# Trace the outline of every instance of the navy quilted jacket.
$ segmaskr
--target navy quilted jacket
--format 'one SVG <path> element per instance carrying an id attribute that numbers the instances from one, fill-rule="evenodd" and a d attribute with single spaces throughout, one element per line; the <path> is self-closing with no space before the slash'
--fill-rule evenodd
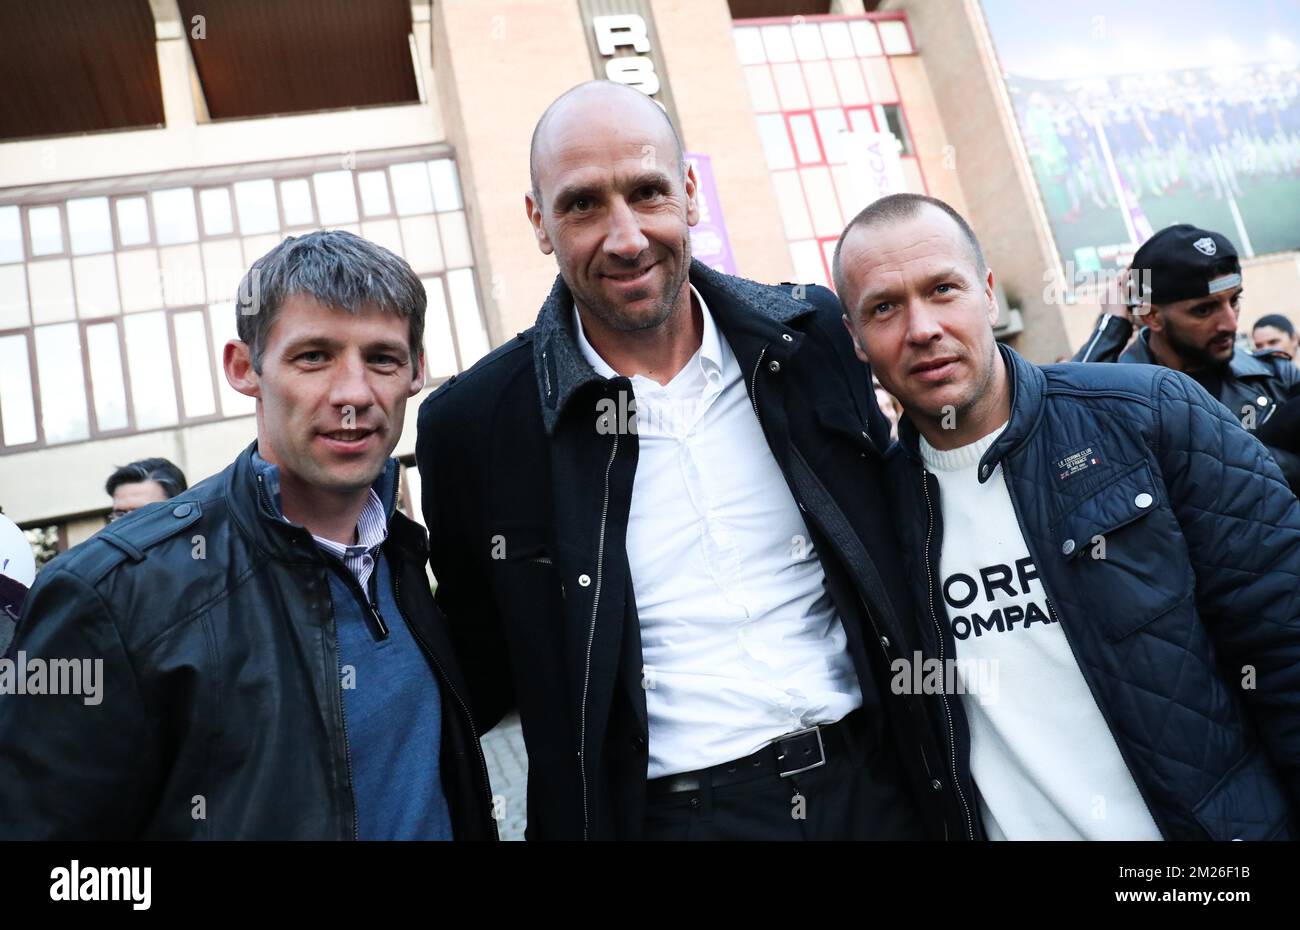
<path id="1" fill-rule="evenodd" d="M 1265 448 L 1193 380 L 1169 369 L 1142 365 L 1033 365 L 1001 346 L 1013 389 L 1010 423 L 979 464 L 985 481 L 1000 461 L 1019 522 L 1052 609 L 1155 821 L 1166 839 L 1296 839 L 1300 785 L 1300 507 Z M 942 534 L 937 482 L 921 465 L 915 428 L 907 420 L 888 458 L 910 579 L 921 605 L 916 646 L 928 657 L 954 657 L 953 637 L 936 577 Z M 968 833 L 981 835 L 969 766 L 969 737 L 959 697 L 934 696 L 949 775 L 959 786 Z"/>

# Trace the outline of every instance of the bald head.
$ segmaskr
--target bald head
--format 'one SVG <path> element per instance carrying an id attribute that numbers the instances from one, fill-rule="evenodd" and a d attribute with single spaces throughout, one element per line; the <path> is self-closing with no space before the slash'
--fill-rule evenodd
<path id="1" fill-rule="evenodd" d="M 565 136 L 567 130 L 583 131 L 592 121 L 595 114 L 617 113 L 621 124 L 661 137 L 681 178 L 686 174 L 682 142 L 665 110 L 648 96 L 629 86 L 608 80 L 592 80 L 575 86 L 553 101 L 540 117 L 533 131 L 530 148 L 530 181 L 534 199 L 541 205 L 542 199 L 539 165 L 549 158 L 556 138 Z"/>

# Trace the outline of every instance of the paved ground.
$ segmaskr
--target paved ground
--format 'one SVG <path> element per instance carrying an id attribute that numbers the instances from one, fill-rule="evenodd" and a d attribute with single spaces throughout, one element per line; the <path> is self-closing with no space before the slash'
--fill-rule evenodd
<path id="1" fill-rule="evenodd" d="M 486 760 L 498 819 L 498 828 L 502 840 L 523 841 L 526 822 L 526 803 L 527 759 L 518 716 L 512 714 L 482 738 L 482 746 Z"/>

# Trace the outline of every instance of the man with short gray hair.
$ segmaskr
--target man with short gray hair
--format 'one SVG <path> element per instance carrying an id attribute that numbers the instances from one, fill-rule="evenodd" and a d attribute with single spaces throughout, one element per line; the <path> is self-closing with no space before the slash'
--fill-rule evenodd
<path id="1" fill-rule="evenodd" d="M 390 456 L 402 432 L 406 402 L 423 388 L 425 289 L 407 264 L 393 253 L 344 231 L 323 231 L 285 240 L 256 262 L 240 286 L 238 338 L 224 346 L 224 372 L 233 389 L 256 399 L 257 438 L 226 470 L 162 504 L 128 515 L 46 567 L 25 602 L 11 653 L 23 688 L 0 688 L 0 838 L 487 839 L 496 837 L 486 770 L 456 664 L 425 576 L 427 541 L 423 529 L 397 511 L 398 465 Z M 99 668 L 97 701 L 31 684 L 43 666 L 72 658 Z"/>

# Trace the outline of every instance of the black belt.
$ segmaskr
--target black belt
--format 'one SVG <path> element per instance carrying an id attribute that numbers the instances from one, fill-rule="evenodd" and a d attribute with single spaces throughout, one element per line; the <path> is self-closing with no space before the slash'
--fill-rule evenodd
<path id="1" fill-rule="evenodd" d="M 858 708 L 835 723 L 815 726 L 777 738 L 746 757 L 699 770 L 652 779 L 647 784 L 648 797 L 699 791 L 706 784 L 716 788 L 774 775 L 784 778 L 824 766 L 828 759 L 848 750 L 854 740 L 861 740 L 862 709 Z M 857 731 L 852 737 L 846 735 L 850 729 Z"/>

